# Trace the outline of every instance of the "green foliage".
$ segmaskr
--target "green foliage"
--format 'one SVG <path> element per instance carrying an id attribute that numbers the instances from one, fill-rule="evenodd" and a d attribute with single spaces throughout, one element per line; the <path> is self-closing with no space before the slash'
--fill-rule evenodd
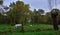
<path id="1" fill-rule="evenodd" d="M 17 2 L 10 3 L 9 7 L 6 6 L 5 9 L 6 10 L 10 8 L 11 9 L 7 12 L 4 13 L 8 15 L 6 16 L 4 16 L 0 14 L 1 18 L 0 16 L 0 23 L 2 23 L 2 22 L 14 25 L 15 24 L 23 23 L 26 24 L 51 24 L 51 12 L 47 12 L 45 15 L 41 15 L 45 13 L 43 9 L 37 9 L 39 10 L 34 9 L 34 11 L 32 11 L 28 8 L 30 8 L 29 5 L 30 4 L 26 4 L 22 1 L 15 1 Z M 59 14 L 58 17 L 58 22 L 60 25 L 60 20 L 59 17 L 60 19 L 59 15 L 60 16 Z M 27 21 L 32 20 L 29 22 Z M 60 11 L 59 13 L 60 15 Z M 4 21 L 5 21 L 6 22 L 4 22 Z"/>
<path id="2" fill-rule="evenodd" d="M 16 1 L 16 3 L 14 2 L 10 4 L 11 9 L 9 13 L 8 11 L 8 16 L 12 23 L 17 23 L 18 24 L 24 22 L 26 14 L 29 12 L 29 5 L 28 4 L 24 4 L 24 2 L 20 1 Z"/>

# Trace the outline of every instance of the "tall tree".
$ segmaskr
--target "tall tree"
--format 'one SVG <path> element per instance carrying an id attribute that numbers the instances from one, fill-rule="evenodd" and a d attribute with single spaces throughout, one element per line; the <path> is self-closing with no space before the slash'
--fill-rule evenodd
<path id="1" fill-rule="evenodd" d="M 44 10 L 42 9 L 38 9 L 38 24 L 40 21 L 40 16 L 43 17 L 40 15 L 44 14 Z"/>
<path id="2" fill-rule="evenodd" d="M 29 5 L 28 4 L 24 4 L 24 2 L 20 1 L 16 1 L 16 3 L 14 3 L 14 2 L 10 4 L 10 8 L 11 8 L 9 13 L 8 14 L 12 21 L 14 21 L 15 24 L 20 24 L 18 23 L 22 24 L 21 29 L 22 27 L 21 31 L 24 32 L 24 27 L 23 29 L 25 18 L 25 13 L 29 12 Z"/>
<path id="3" fill-rule="evenodd" d="M 33 14 L 33 23 L 37 24 L 38 22 L 38 13 L 36 9 L 34 9 Z"/>
<path id="4" fill-rule="evenodd" d="M 58 27 L 57 18 L 59 10 L 58 9 L 54 9 L 51 11 L 51 15 L 53 26 L 54 30 L 58 30 L 59 28 Z"/>

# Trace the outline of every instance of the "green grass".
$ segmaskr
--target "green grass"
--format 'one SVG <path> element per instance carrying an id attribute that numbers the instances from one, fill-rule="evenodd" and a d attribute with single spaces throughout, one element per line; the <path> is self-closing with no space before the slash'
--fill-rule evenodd
<path id="1" fill-rule="evenodd" d="M 16 32 L 4 34 L 1 35 L 60 35 L 60 31 L 42 31 L 38 32 L 27 32 L 23 33 L 19 32 Z"/>
<path id="2" fill-rule="evenodd" d="M 24 26 L 24 29 L 27 30 L 33 30 L 38 28 L 42 30 L 46 29 L 50 28 L 48 29 L 53 29 L 53 26 L 51 25 L 39 24 L 41 25 L 37 25 L 29 26 Z"/>
<path id="3" fill-rule="evenodd" d="M 24 28 L 25 31 L 32 30 L 34 30 L 38 28 L 42 30 L 39 32 L 34 31 L 36 32 L 26 32 L 22 33 L 17 31 L 20 31 L 21 27 L 15 28 L 13 27 L 15 26 L 6 25 L 0 24 L 0 32 L 7 31 L 8 30 L 12 30 L 13 32 L 1 33 L 0 34 L 1 35 L 60 35 L 60 30 L 56 31 L 53 30 L 53 25 L 52 27 L 52 25 L 47 25 L 43 24 L 30 26 L 29 25 L 25 25 Z M 52 30 L 44 30 L 46 29 L 52 29 Z M 60 24 L 59 27 L 60 29 Z M 14 31 L 15 31 L 15 32 L 14 33 Z"/>

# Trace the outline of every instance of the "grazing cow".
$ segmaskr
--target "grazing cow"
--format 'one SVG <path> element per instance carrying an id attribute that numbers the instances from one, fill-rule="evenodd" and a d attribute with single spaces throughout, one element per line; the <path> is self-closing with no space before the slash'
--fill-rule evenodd
<path id="1" fill-rule="evenodd" d="M 22 24 L 15 24 L 15 26 L 16 28 L 22 26 Z"/>
<path id="2" fill-rule="evenodd" d="M 30 26 L 32 26 L 31 24 Z"/>

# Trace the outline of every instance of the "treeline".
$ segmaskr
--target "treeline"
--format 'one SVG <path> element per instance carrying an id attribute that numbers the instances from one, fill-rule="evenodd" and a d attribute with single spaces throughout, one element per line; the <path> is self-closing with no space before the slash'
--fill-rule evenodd
<path id="1" fill-rule="evenodd" d="M 29 8 L 30 8 L 29 5 L 30 4 L 26 4 L 22 1 L 15 1 L 17 2 L 10 3 L 9 7 L 5 7 L 5 10 L 10 9 L 9 11 L 4 13 L 3 16 L 0 12 L 0 24 L 12 24 L 12 25 L 21 23 L 26 24 L 51 24 L 51 12 L 47 12 L 45 15 L 45 11 L 42 9 L 37 9 L 39 10 L 34 9 L 32 12 Z M 58 19 L 57 20 L 60 25 L 60 12 L 58 12 Z M 44 14 L 44 15 L 43 16 L 43 14 Z"/>

